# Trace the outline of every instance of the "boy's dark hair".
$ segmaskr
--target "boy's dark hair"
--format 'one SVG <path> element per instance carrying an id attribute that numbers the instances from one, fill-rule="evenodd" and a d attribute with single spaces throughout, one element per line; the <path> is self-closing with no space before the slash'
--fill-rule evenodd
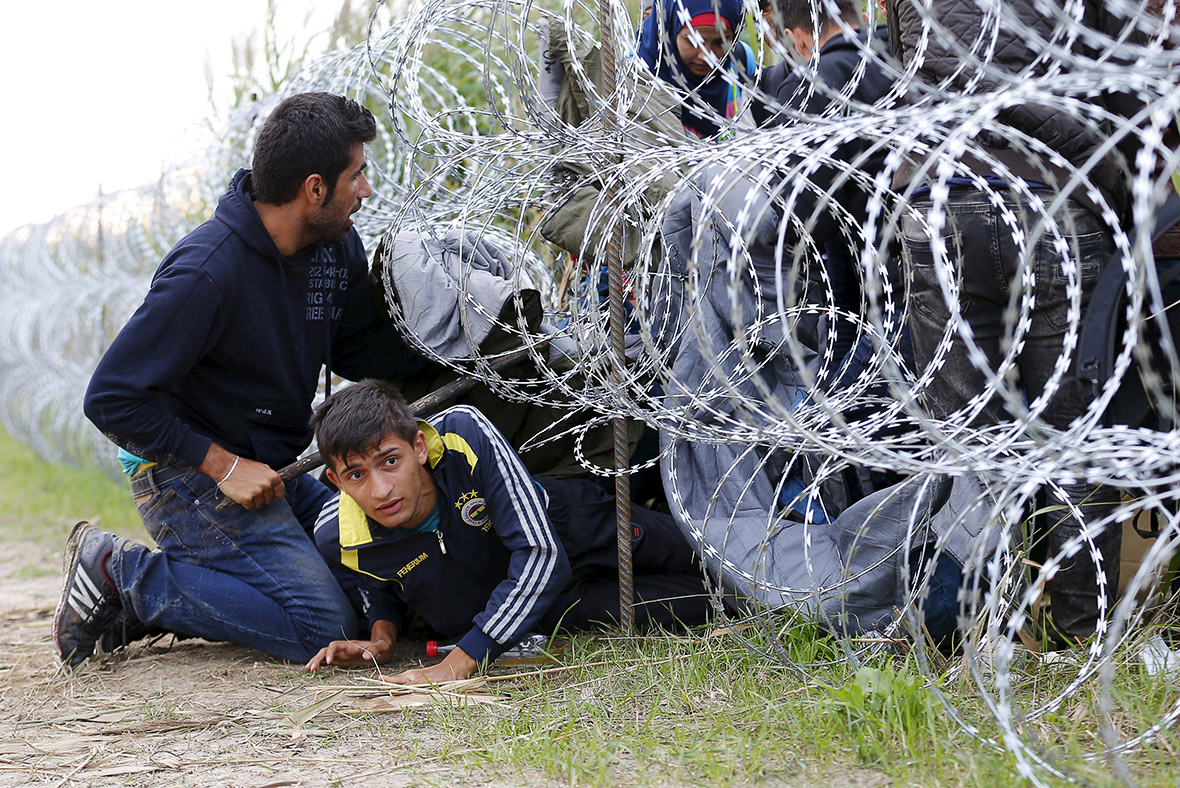
<path id="1" fill-rule="evenodd" d="M 253 197 L 261 203 L 283 205 L 294 199 L 308 176 L 318 173 L 328 183 L 325 203 L 331 199 L 338 178 L 349 164 L 354 144 L 371 142 L 376 137 L 376 122 L 370 111 L 348 97 L 322 92 L 294 94 L 282 101 L 267 119 L 258 133 L 254 148 L 252 170 Z"/>
<path id="2" fill-rule="evenodd" d="M 815 30 L 815 20 L 818 19 L 820 32 L 824 32 L 838 20 L 843 20 L 848 25 L 854 28 L 859 24 L 862 3 L 858 0 L 771 0 L 774 10 L 774 20 L 783 30 L 795 28 Z"/>
<path id="3" fill-rule="evenodd" d="M 375 379 L 365 379 L 332 395 L 316 408 L 311 418 L 310 425 L 314 431 L 320 452 L 328 466 L 335 470 L 335 464 L 354 454 L 362 454 L 377 447 L 384 438 L 392 433 L 413 445 L 419 428 L 416 421 L 400 391 L 393 383 Z"/>

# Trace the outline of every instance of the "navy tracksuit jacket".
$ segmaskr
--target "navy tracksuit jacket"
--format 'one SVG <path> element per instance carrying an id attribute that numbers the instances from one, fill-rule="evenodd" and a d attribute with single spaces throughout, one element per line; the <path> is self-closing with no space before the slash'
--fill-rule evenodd
<path id="1" fill-rule="evenodd" d="M 348 496 L 338 496 L 326 505 L 315 528 L 316 543 L 326 559 L 361 574 L 370 622 L 389 620 L 403 632 L 409 611 L 415 611 L 441 635 L 460 636 L 457 645 L 478 662 L 491 661 L 530 631 L 551 631 L 560 625 L 573 630 L 618 618 L 614 501 L 590 480 L 533 480 L 509 443 L 480 412 L 468 407 L 455 407 L 419 425 L 427 439 L 429 468 L 438 488 L 439 526 L 433 533 L 385 528 L 371 521 Z M 699 623 L 710 613 L 702 573 L 693 566 L 693 551 L 668 516 L 634 508 L 636 597 L 643 601 L 648 622 L 668 626 Z"/>

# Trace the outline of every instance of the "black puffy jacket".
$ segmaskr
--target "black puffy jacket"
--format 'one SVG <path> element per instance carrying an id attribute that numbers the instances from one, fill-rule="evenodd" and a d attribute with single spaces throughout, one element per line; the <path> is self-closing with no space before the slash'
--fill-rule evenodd
<path id="1" fill-rule="evenodd" d="M 1112 66 L 1112 60 L 1099 65 L 1094 59 L 1106 55 L 1105 35 L 1117 39 L 1126 22 L 1109 13 L 1100 0 L 1083 0 L 1076 24 L 1057 1 L 1055 13 L 1045 13 L 1046 3 L 1029 0 L 1007 0 L 999 5 L 967 0 L 887 0 L 891 50 L 908 67 L 919 59 L 908 99 L 918 105 L 968 95 L 996 94 L 1032 79 L 1048 78 L 1042 84 L 1052 85 L 1053 103 L 1025 103 L 999 108 L 994 119 L 1007 128 L 986 132 L 974 140 L 988 155 L 980 159 L 967 154 L 961 160 L 977 173 L 989 173 L 997 160 L 1019 176 L 1063 190 L 1075 168 L 1082 170 L 1117 212 L 1123 212 L 1127 195 L 1126 153 L 1134 149 L 1136 137 L 1132 129 L 1122 135 L 1119 148 L 1100 154 L 1099 149 L 1119 128 L 1106 114 L 1128 115 L 1142 104 L 1128 96 L 1101 91 L 1101 78 L 1084 82 L 1069 79 L 1070 74 L 1093 67 L 1096 75 Z M 895 175 L 894 184 L 898 189 L 921 177 L 922 159 L 914 158 Z M 1065 167 L 1052 161 L 1053 156 L 1031 153 L 1022 142 L 1037 140 L 1069 162 Z M 1081 188 L 1075 187 L 1070 196 L 1093 209 L 1097 208 Z M 1081 101 L 1066 112 L 1057 96 Z"/>

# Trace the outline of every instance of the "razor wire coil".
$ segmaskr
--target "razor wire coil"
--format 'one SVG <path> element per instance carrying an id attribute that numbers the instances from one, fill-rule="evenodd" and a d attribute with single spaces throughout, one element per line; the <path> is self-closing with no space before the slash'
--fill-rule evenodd
<path id="1" fill-rule="evenodd" d="M 998 731 L 991 743 L 1009 749 L 1030 781 L 1070 773 L 1069 760 L 1027 732 L 1088 685 L 1098 692 L 1102 744 L 1084 757 L 1107 759 L 1119 780 L 1130 781 L 1121 758 L 1169 730 L 1180 714 L 1180 695 L 1144 730 L 1123 732 L 1116 725 L 1118 672 L 1129 670 L 1151 610 L 1096 578 L 1101 622 L 1064 687 L 1029 706 L 1022 692 L 1020 629 L 1034 618 L 1044 586 L 1076 555 L 1092 554 L 1103 564 L 1095 533 L 1149 513 L 1160 532 L 1130 582 L 1132 591 L 1154 588 L 1173 561 L 1180 532 L 1176 487 L 1180 454 L 1173 390 L 1180 364 L 1170 332 L 1154 330 L 1174 306 L 1153 262 L 1151 235 L 1180 160 L 1169 140 L 1180 116 L 1180 29 L 1173 4 L 1115 0 L 1104 5 L 1125 22 L 1115 37 L 1083 23 L 1084 2 L 1032 2 L 1052 24 L 1029 29 L 1008 3 L 980 0 L 981 35 L 962 43 L 925 3 L 915 51 L 905 64 L 858 38 L 862 63 L 895 78 L 888 95 L 869 105 L 819 80 L 814 61 L 796 64 L 802 93 L 823 93 L 829 106 L 818 115 L 747 88 L 790 123 L 772 130 L 720 117 L 729 138 L 711 142 L 638 120 L 646 107 L 699 102 L 693 93 L 650 77 L 627 36 L 618 36 L 617 86 L 604 92 L 584 62 L 597 37 L 597 5 L 575 0 L 551 9 L 526 0 L 431 0 L 358 45 L 306 64 L 280 92 L 229 114 L 215 143 L 172 166 L 154 184 L 71 209 L 48 224 L 22 228 L 0 241 L 0 270 L 7 285 L 0 315 L 0 418 L 8 431 L 54 460 L 109 461 L 115 449 L 82 418 L 81 393 L 107 343 L 138 304 L 159 258 L 208 214 L 233 170 L 246 165 L 255 130 L 275 104 L 290 93 L 319 89 L 349 95 L 373 108 L 381 123 L 368 155 L 374 194 L 356 220 L 369 251 L 407 231 L 437 238 L 454 229 L 494 244 L 515 264 L 514 289 L 537 289 L 556 336 L 574 348 L 576 373 L 551 368 L 537 336 L 509 323 L 497 326 L 533 348 L 539 379 L 527 388 L 490 370 L 485 359 L 443 359 L 402 326 L 418 351 L 476 376 L 506 399 L 589 411 L 598 425 L 622 416 L 644 423 L 666 438 L 659 459 L 674 510 L 698 498 L 700 479 L 675 455 L 675 446 L 743 446 L 714 477 L 699 536 L 704 555 L 797 612 L 842 589 L 807 572 L 789 585 L 767 575 L 775 534 L 800 527 L 805 551 L 817 549 L 825 484 L 855 469 L 889 469 L 930 488 L 938 478 L 976 474 L 987 492 L 958 517 L 980 519 L 997 538 L 976 542 L 964 582 L 981 590 L 961 608 L 964 662 L 948 671 L 972 680 Z M 1050 425 L 1055 393 L 1070 383 L 1085 316 L 1077 238 L 1061 208 L 1080 196 L 1110 228 L 1114 259 L 1125 275 L 1109 375 L 1081 414 L 1062 429 Z M 1001 359 L 993 366 L 963 310 L 958 256 L 947 240 L 948 206 L 964 181 L 996 212 L 1020 259 L 1004 317 Z M 1132 140 L 1137 151 L 1118 166 L 1128 192 L 1129 222 L 1110 201 L 1092 166 L 1077 166 L 1044 141 L 1015 131 L 1003 118 L 1028 105 L 1050 109 L 1078 122 L 1105 154 Z M 895 553 L 912 579 L 902 613 L 872 642 L 842 637 L 841 653 L 851 667 L 897 638 L 915 638 L 922 668 L 950 717 L 972 736 L 992 736 L 960 709 L 922 645 L 923 600 L 933 572 L 909 566 L 910 541 L 925 538 L 918 513 Z M 1016 378 L 1038 312 L 1036 250 L 1049 248 L 1060 259 L 1066 302 L 1062 345 L 1040 395 L 1026 397 Z M 927 366 L 907 364 L 901 327 L 912 324 L 914 274 L 896 252 L 903 227 L 918 228 L 932 240 L 933 272 L 949 315 Z M 628 270 L 630 364 L 616 380 L 606 314 L 595 289 L 615 229 L 638 251 Z M 1035 507 L 1038 494 L 1085 524 L 1029 581 L 1025 554 L 1009 536 Z M 573 54 L 564 77 L 584 99 L 588 113 L 577 126 L 563 121 L 542 96 L 540 27 Z M 726 550 L 740 502 L 763 474 L 775 480 L 758 555 L 740 569 Z M 829 218 L 857 258 L 859 309 L 840 306 L 814 231 Z M 570 255 L 546 241 L 541 229 L 572 193 L 598 188 L 586 220 L 594 232 Z M 937 413 L 929 394 L 949 357 L 962 351 L 986 385 L 954 414 Z M 1158 429 L 1107 424 L 1102 418 L 1124 383 L 1137 375 L 1161 420 Z M 990 144 L 1000 140 L 1007 152 L 1069 173 L 1053 191 L 1031 187 Z M 752 648 L 803 671 L 778 640 L 782 612 L 772 605 L 753 617 L 766 637 Z M 1100 485 L 1125 494 L 1096 521 L 1069 497 L 1070 484 Z M 1018 71 L 1005 67 L 996 43 L 1017 29 L 1037 56 Z M 935 45 L 949 47 L 958 65 L 941 81 L 922 79 L 920 67 Z M 684 247 L 670 245 L 668 224 L 686 199 L 698 213 Z M 1127 118 L 1093 101 L 1099 92 L 1138 96 L 1142 108 Z M 843 331 L 868 354 L 850 375 L 835 343 Z M 914 158 L 928 163 L 924 178 L 895 189 L 895 177 Z M 497 322 L 495 313 L 468 293 L 459 283 L 459 308 Z M 784 43 L 758 39 L 761 59 L 791 59 Z M 998 423 L 977 424 L 978 415 L 998 400 L 1012 417 Z M 846 188 L 865 196 L 863 213 L 842 206 L 835 191 Z M 621 2 L 611 2 L 616 31 L 631 19 Z M 687 346 L 700 358 L 687 377 L 682 363 Z M 787 481 L 806 465 L 805 484 L 789 493 Z M 581 465 L 604 475 L 583 453 L 575 441 Z M 801 523 L 787 517 L 794 505 L 806 512 Z M 789 397 L 772 383 L 793 380 Z M 853 534 L 852 551 L 872 534 Z M 804 339 L 813 324 L 826 336 Z"/>

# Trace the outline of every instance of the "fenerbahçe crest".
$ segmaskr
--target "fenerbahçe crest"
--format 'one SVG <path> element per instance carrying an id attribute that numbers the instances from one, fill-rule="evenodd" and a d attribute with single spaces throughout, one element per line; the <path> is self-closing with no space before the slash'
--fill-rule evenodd
<path id="1" fill-rule="evenodd" d="M 490 517 L 485 500 L 477 491 L 473 490 L 460 496 L 455 505 L 460 511 L 461 519 L 469 526 L 481 528 L 486 531 L 491 527 Z"/>

